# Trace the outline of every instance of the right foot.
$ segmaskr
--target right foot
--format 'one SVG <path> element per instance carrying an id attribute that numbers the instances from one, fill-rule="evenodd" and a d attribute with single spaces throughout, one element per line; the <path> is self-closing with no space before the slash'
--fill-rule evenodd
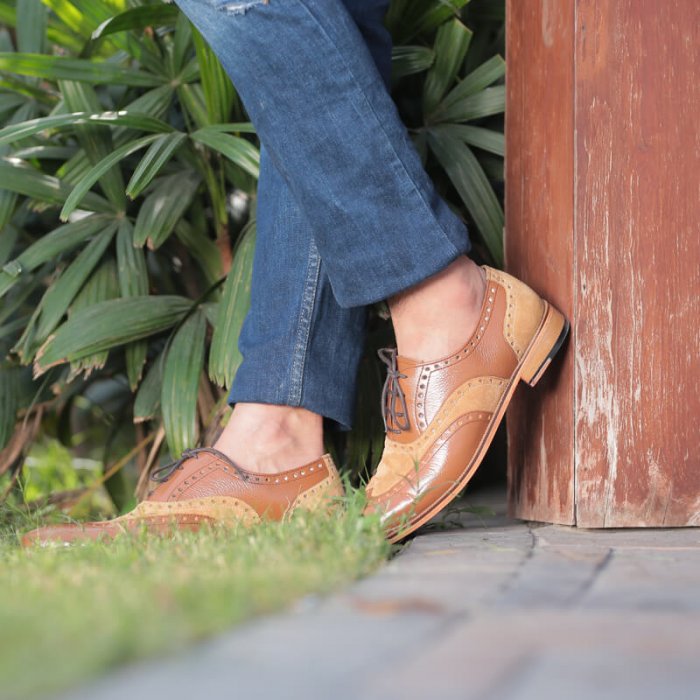
<path id="1" fill-rule="evenodd" d="M 386 400 L 383 409 L 387 431 L 384 452 L 376 473 L 367 486 L 367 511 L 381 515 L 391 541 L 402 539 L 433 517 L 461 492 L 478 468 L 491 442 L 519 380 L 535 385 L 563 343 L 570 326 L 561 313 L 524 284 L 506 273 L 485 267 L 487 286 L 479 317 L 470 338 L 457 350 L 429 361 L 398 356 L 394 349 L 383 351 L 383 357 L 389 368 L 384 395 Z"/>
<path id="2" fill-rule="evenodd" d="M 447 268 L 412 288 L 397 295 L 388 301 L 399 353 L 403 356 L 418 360 L 446 356 L 457 351 L 478 325 L 486 288 L 486 279 L 484 270 L 466 256 L 458 256 Z"/>

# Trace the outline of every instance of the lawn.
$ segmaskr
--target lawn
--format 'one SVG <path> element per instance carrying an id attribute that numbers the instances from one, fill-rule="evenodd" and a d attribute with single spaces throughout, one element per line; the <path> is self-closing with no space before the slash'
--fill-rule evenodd
<path id="1" fill-rule="evenodd" d="M 197 534 L 176 533 L 171 540 L 141 535 L 112 542 L 69 547 L 20 549 L 15 531 L 22 528 L 15 517 L 0 513 L 0 521 L 8 522 L 0 533 L 0 697 L 21 699 L 82 682 L 120 664 L 151 655 L 172 652 L 196 640 L 227 629 L 253 615 L 279 610 L 302 595 L 327 592 L 374 570 L 390 553 L 377 520 L 362 518 L 360 496 L 349 497 L 346 511 L 333 517 L 299 513 L 287 524 L 267 524 L 248 530 L 211 529 Z"/>

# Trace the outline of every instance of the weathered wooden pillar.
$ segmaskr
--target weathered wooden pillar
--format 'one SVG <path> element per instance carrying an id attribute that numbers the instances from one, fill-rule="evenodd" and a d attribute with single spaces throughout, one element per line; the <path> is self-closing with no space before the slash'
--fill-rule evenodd
<path id="1" fill-rule="evenodd" d="M 512 513 L 522 518 L 594 527 L 700 525 L 700 1 L 692 0 L 507 0 L 506 225 L 506 267 L 560 306 L 572 320 L 572 334 L 563 356 L 534 390 L 520 389 L 509 417 L 509 499 Z"/>

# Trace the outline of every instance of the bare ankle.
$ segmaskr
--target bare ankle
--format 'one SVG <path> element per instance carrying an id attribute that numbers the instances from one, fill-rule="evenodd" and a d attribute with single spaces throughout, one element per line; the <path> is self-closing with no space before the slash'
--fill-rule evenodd
<path id="1" fill-rule="evenodd" d="M 294 468 L 319 458 L 323 453 L 323 420 L 321 416 L 302 408 L 267 404 L 239 403 L 235 407 L 229 422 L 214 446 L 228 456 L 241 467 L 254 472 L 272 473 Z"/>
<path id="2" fill-rule="evenodd" d="M 461 256 L 444 270 L 421 283 L 389 300 L 389 305 L 400 354 L 417 359 L 432 359 L 456 352 L 471 335 L 478 321 L 486 287 L 484 270 L 465 256 Z"/>

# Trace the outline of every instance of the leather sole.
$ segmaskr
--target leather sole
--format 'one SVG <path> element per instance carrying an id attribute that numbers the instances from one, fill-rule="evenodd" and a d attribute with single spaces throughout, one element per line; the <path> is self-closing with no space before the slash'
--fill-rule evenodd
<path id="1" fill-rule="evenodd" d="M 458 496 L 475 474 L 492 442 L 496 432 L 502 420 L 519 381 L 523 381 L 531 387 L 535 386 L 550 365 L 552 360 L 564 344 L 570 328 L 568 320 L 554 307 L 545 301 L 545 312 L 542 320 L 519 364 L 514 371 L 503 395 L 489 423 L 482 439 L 474 455 L 461 476 L 446 493 L 427 510 L 408 522 L 388 529 L 387 536 L 390 542 L 395 543 L 409 535 L 434 517 Z"/>

